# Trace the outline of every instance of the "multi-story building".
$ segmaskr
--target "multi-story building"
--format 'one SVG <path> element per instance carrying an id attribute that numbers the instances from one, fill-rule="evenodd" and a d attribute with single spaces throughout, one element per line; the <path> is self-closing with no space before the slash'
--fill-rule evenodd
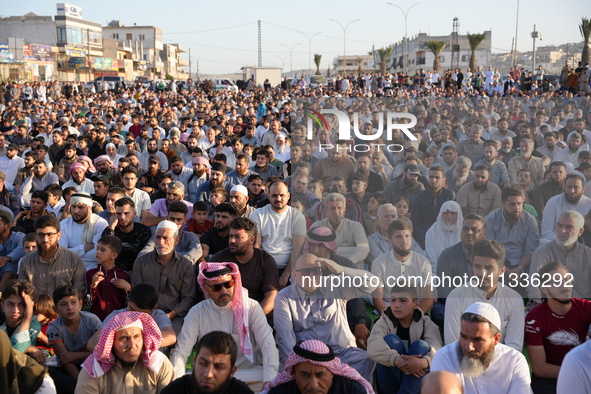
<path id="1" fill-rule="evenodd" d="M 348 74 L 360 74 L 376 72 L 374 60 L 372 55 L 348 55 L 344 57 L 340 56 L 333 59 L 332 66 L 332 74 L 342 75 L 344 71 Z M 320 70 L 321 72 L 324 70 Z"/>

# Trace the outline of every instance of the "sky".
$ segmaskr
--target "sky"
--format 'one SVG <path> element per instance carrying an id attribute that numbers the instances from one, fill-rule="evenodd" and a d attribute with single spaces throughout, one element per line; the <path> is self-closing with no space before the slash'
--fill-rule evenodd
<path id="1" fill-rule="evenodd" d="M 179 43 L 183 49 L 191 49 L 192 73 L 196 73 L 198 64 L 200 74 L 238 73 L 243 65 L 258 65 L 258 31 L 257 20 L 261 20 L 263 66 L 283 67 L 285 72 L 291 69 L 306 69 L 310 63 L 314 68 L 313 54 L 322 54 L 321 70 L 326 70 L 333 58 L 343 54 L 343 28 L 330 18 L 346 25 L 353 21 L 346 30 L 346 56 L 367 54 L 373 46 L 377 49 L 402 40 L 405 26 L 403 11 L 382 0 L 359 0 L 321 1 L 301 0 L 295 3 L 263 0 L 246 2 L 233 0 L 199 1 L 194 2 L 175 0 L 161 1 L 79 0 L 68 3 L 82 7 L 83 18 L 106 25 L 111 20 L 119 20 L 125 25 L 153 25 L 162 28 L 164 43 Z M 420 32 L 435 35 L 451 34 L 454 17 L 459 17 L 459 34 L 476 33 L 492 29 L 492 53 L 510 52 L 516 28 L 517 0 L 477 1 L 457 0 L 446 5 L 439 0 L 422 0 L 408 12 L 408 35 L 412 37 Z M 518 51 L 531 51 L 533 43 L 530 36 L 535 24 L 542 37 L 537 46 L 582 42 L 578 26 L 582 17 L 591 18 L 591 10 L 588 0 L 520 0 L 517 45 Z M 2 17 L 23 15 L 29 12 L 44 16 L 56 16 L 56 3 L 46 0 L 5 1 L 0 11 Z M 413 0 L 388 0 L 406 10 L 417 2 Z M 302 32 L 310 37 L 318 32 L 310 41 Z"/>

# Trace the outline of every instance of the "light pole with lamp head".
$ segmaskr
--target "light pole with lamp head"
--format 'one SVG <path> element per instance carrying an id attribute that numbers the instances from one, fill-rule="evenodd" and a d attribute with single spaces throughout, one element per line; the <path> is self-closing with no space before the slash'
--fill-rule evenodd
<path id="1" fill-rule="evenodd" d="M 405 11 L 399 6 L 390 2 L 386 3 L 390 5 L 396 7 L 401 10 L 404 16 L 405 22 L 405 33 L 404 37 L 405 41 L 404 65 L 404 69 L 405 75 L 408 75 L 408 45 L 407 24 L 407 18 L 408 14 L 412 8 L 421 3 L 416 3 L 412 5 Z"/>
<path id="2" fill-rule="evenodd" d="M 353 23 L 360 20 L 361 19 L 356 19 L 351 21 L 345 25 L 344 25 L 340 22 L 334 19 L 328 19 L 340 25 L 343 30 L 344 51 L 343 52 L 343 76 L 346 76 L 346 31 L 349 26 Z"/>
<path id="3" fill-rule="evenodd" d="M 317 35 L 321 33 L 322 32 L 319 32 L 315 33 L 310 36 L 310 35 L 301 31 L 298 31 L 298 33 L 302 34 L 308 39 L 309 43 L 309 72 L 311 72 L 311 42 L 313 38 Z"/>
<path id="4" fill-rule="evenodd" d="M 290 47 L 284 44 L 279 44 L 287 48 L 290 54 L 290 73 L 292 74 L 292 78 L 294 77 L 293 74 L 293 59 L 292 52 L 294 48 L 301 44 L 302 43 L 297 43 L 290 48 Z"/>

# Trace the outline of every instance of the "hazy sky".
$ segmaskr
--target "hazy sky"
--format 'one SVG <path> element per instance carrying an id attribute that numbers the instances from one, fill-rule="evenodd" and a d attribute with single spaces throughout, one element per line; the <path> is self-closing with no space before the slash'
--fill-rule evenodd
<path id="1" fill-rule="evenodd" d="M 343 25 L 358 18 L 347 30 L 347 55 L 366 54 L 375 43 L 376 49 L 401 40 L 404 35 L 404 17 L 401 11 L 382 0 L 300 1 L 296 2 L 246 1 L 227 0 L 194 2 L 174 0 L 162 1 L 80 0 L 70 3 L 82 7 L 84 19 L 104 24 L 116 18 L 126 25 L 154 25 L 162 28 L 164 43 L 180 43 L 185 50 L 190 47 L 194 73 L 198 59 L 200 73 L 223 73 L 238 72 L 243 65 L 258 65 L 258 43 L 257 20 L 262 20 L 263 66 L 285 66 L 285 72 L 290 70 L 290 52 L 283 44 L 292 47 L 299 43 L 293 50 L 293 69 L 307 68 L 309 61 L 309 41 L 300 31 L 311 34 L 322 32 L 312 39 L 311 54 L 322 54 L 321 70 L 325 70 L 334 57 L 343 54 L 343 29 L 331 19 L 339 20 Z M 473 1 L 462 0 L 450 2 L 423 0 L 408 13 L 408 36 L 423 32 L 434 35 L 445 35 L 451 32 L 454 17 L 459 17 L 459 34 L 482 32 L 492 28 L 492 53 L 510 51 L 516 23 L 517 0 Z M 535 24 L 543 39 L 538 45 L 547 45 L 583 41 L 578 28 L 582 17 L 591 17 L 591 8 L 588 0 L 520 0 L 517 50 L 527 51 L 532 49 L 531 33 Z M 0 12 L 2 17 L 13 16 L 33 12 L 39 15 L 56 15 L 56 3 L 46 0 L 27 0 L 11 1 L 5 0 Z M 412 0 L 392 1 L 405 10 L 416 3 Z"/>

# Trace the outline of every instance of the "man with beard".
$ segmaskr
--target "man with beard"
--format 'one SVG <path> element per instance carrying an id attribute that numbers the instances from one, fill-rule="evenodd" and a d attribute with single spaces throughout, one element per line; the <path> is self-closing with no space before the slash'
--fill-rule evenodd
<path id="1" fill-rule="evenodd" d="M 481 240 L 475 244 L 472 250 L 472 276 L 465 285 L 452 290 L 448 297 L 445 307 L 444 332 L 445 343 L 450 344 L 460 338 L 461 320 L 462 314 L 468 306 L 476 302 L 486 303 L 495 308 L 503 318 L 499 326 L 501 342 L 510 347 L 521 352 L 523 346 L 524 326 L 525 316 L 522 297 L 514 290 L 505 285 L 499 285 L 499 276 L 505 272 L 505 252 L 504 247 L 500 242 L 492 240 Z"/>
<path id="2" fill-rule="evenodd" d="M 83 295 L 85 290 L 85 278 L 86 268 L 80 256 L 74 252 L 60 246 L 58 242 L 61 236 L 59 219 L 52 215 L 45 215 L 38 218 L 35 222 L 35 231 L 37 250 L 25 256 L 21 260 L 18 279 L 31 282 L 38 293 L 52 294 L 55 289 L 63 285 L 70 285 L 75 287 L 79 292 L 80 299 Z"/>
<path id="3" fill-rule="evenodd" d="M 168 174 L 172 175 L 174 180 L 178 181 L 182 181 L 186 177 L 193 173 L 190 167 L 185 167 L 183 162 L 179 156 L 175 156 L 170 159 L 170 170 Z"/>
<path id="4" fill-rule="evenodd" d="M 453 245 L 457 244 L 460 240 L 461 229 L 463 221 L 462 209 L 458 203 L 454 201 L 446 201 L 442 206 L 436 221 L 429 229 L 426 234 L 425 249 L 427 257 L 431 264 L 432 272 L 437 272 L 437 262 L 440 255 L 445 249 Z"/>
<path id="5" fill-rule="evenodd" d="M 154 319 L 146 313 L 125 311 L 112 318 L 105 326 L 99 342 L 90 356 L 84 362 L 76 386 L 76 392 L 85 393 L 109 394 L 119 392 L 125 392 L 130 385 L 135 388 L 140 388 L 145 393 L 159 393 L 173 381 L 174 373 L 172 365 L 166 356 L 158 350 L 162 341 L 162 335 Z"/>
<path id="6" fill-rule="evenodd" d="M 180 202 L 184 203 L 189 211 L 187 219 L 191 219 L 192 217 L 193 204 L 185 200 L 185 192 L 184 185 L 178 181 L 174 181 L 169 183 L 166 194 L 166 198 L 156 200 L 143 220 L 142 223 L 147 226 L 156 226 L 160 221 L 167 220 L 168 212 L 168 206 L 174 202 Z"/>
<path id="7" fill-rule="evenodd" d="M 59 179 L 62 184 L 67 182 L 70 178 L 69 172 L 70 166 L 76 162 L 78 157 L 76 153 L 76 148 L 74 144 L 68 143 L 64 146 L 63 152 L 63 156 L 59 162 L 57 166 L 58 170 L 58 175 Z"/>
<path id="8" fill-rule="evenodd" d="M 510 183 L 506 166 L 501 160 L 498 160 L 498 147 L 500 143 L 490 140 L 485 142 L 484 146 L 484 158 L 475 163 L 475 167 L 485 165 L 490 171 L 490 175 L 489 180 L 501 188 L 506 185 L 509 185 Z"/>
<path id="9" fill-rule="evenodd" d="M 492 305 L 482 302 L 476 302 L 461 311 L 461 325 L 458 324 L 456 337 L 460 340 L 449 342 L 435 354 L 431 367 L 431 371 L 448 371 L 459 377 L 466 394 L 489 393 L 531 393 L 529 368 L 526 359 L 521 353 L 521 343 L 518 351 L 500 342 L 502 326 L 501 314 Z"/>
<path id="10" fill-rule="evenodd" d="M 386 310 L 389 305 L 391 291 L 394 284 L 390 278 L 397 278 L 400 276 L 409 277 L 413 276 L 420 277 L 422 286 L 417 285 L 420 289 L 420 299 L 419 306 L 425 313 L 429 311 L 433 304 L 433 294 L 431 289 L 432 269 L 430 264 L 426 257 L 417 253 L 412 250 L 412 229 L 409 223 L 399 220 L 395 220 L 388 226 L 388 235 L 392 248 L 392 252 L 381 254 L 373 263 L 371 267 L 371 272 L 379 278 L 382 285 L 373 292 L 372 296 L 375 309 L 380 312 Z"/>
<path id="11" fill-rule="evenodd" d="M 192 158 L 192 163 L 193 173 L 182 180 L 185 187 L 187 200 L 193 203 L 198 202 L 197 191 L 201 184 L 209 180 L 209 175 L 210 163 L 206 158 L 198 156 Z"/>
<path id="12" fill-rule="evenodd" d="M 427 231 L 436 220 L 443 203 L 455 199 L 455 193 L 449 189 L 444 187 L 444 172 L 441 167 L 435 166 L 429 170 L 429 189 L 419 193 L 412 202 L 411 214 L 414 231 L 414 237 L 421 247 L 424 247 L 425 237 Z"/>
<path id="13" fill-rule="evenodd" d="M 230 223 L 237 217 L 237 209 L 232 203 L 221 203 L 216 206 L 215 211 L 215 216 L 214 227 L 202 234 L 200 240 L 203 253 L 199 261 L 202 262 L 206 260 L 207 256 L 215 254 L 229 246 Z"/>
<path id="14" fill-rule="evenodd" d="M 162 178 L 166 173 L 160 170 L 160 158 L 155 155 L 151 155 L 148 160 L 148 170 L 143 173 L 140 178 L 139 183 L 141 186 L 141 190 L 142 190 L 150 194 L 152 194 L 158 190 L 159 183 Z"/>
<path id="15" fill-rule="evenodd" d="M 320 204 L 320 199 L 313 193 L 308 189 L 310 179 L 309 175 L 304 173 L 296 172 L 293 176 L 290 189 L 289 190 L 292 198 L 295 197 L 301 198 L 305 209 L 304 216 L 311 219 L 315 216 L 317 206 Z"/>
<path id="16" fill-rule="evenodd" d="M 152 236 L 151 230 L 147 226 L 135 221 L 136 216 L 135 205 L 134 201 L 130 198 L 125 196 L 124 191 L 119 188 L 112 188 L 109 192 L 107 199 L 108 209 L 106 210 L 110 210 L 112 205 L 114 212 L 110 217 L 108 227 L 104 229 L 102 236 L 110 235 L 115 236 L 121 240 L 122 244 L 122 249 L 115 260 L 116 266 L 124 269 L 129 272 L 133 270 L 133 265 L 138 255 Z"/>
<path id="17" fill-rule="evenodd" d="M 279 287 L 279 279 L 276 262 L 270 254 L 263 250 L 254 246 L 256 241 L 257 231 L 256 225 L 252 220 L 242 217 L 237 217 L 230 223 L 229 242 L 229 247 L 218 252 L 211 258 L 211 262 L 233 262 L 238 266 L 243 281 L 242 283 L 249 293 L 249 297 L 259 302 L 264 313 L 267 315 L 273 311 L 275 298 Z"/>
<path id="18" fill-rule="evenodd" d="M 238 377 L 244 376 L 243 380 L 252 388 L 259 387 L 255 392 L 260 392 L 261 384 L 269 381 L 276 375 L 279 365 L 279 360 L 277 348 L 271 328 L 268 324 L 262 309 L 258 302 L 251 298 L 241 282 L 242 276 L 236 264 L 232 263 L 200 263 L 197 281 L 207 299 L 192 307 L 187 315 L 185 328 L 179 336 L 175 347 L 170 356 L 177 376 L 184 375 L 188 358 L 195 344 L 205 335 L 213 331 L 223 330 L 228 332 L 239 345 L 236 363 L 238 367 Z"/>
<path id="19" fill-rule="evenodd" d="M 249 218 L 256 209 L 248 204 L 249 197 L 248 194 L 248 190 L 245 186 L 241 185 L 236 185 L 231 188 L 229 198 L 229 202 L 235 205 L 238 211 L 237 216 L 242 217 Z"/>
<path id="20" fill-rule="evenodd" d="M 94 183 L 94 192 L 91 196 L 93 200 L 98 202 L 102 206 L 103 210 L 107 208 L 107 203 L 106 203 L 108 192 L 110 185 L 109 178 L 103 175 L 93 175 L 91 179 Z"/>
<path id="21" fill-rule="evenodd" d="M 250 169 L 253 173 L 259 174 L 262 178 L 265 183 L 269 177 L 279 175 L 276 167 L 270 163 L 270 153 L 266 150 L 262 149 L 257 152 L 255 161 Z"/>
<path id="22" fill-rule="evenodd" d="M 29 178 L 33 172 L 33 165 L 37 159 L 36 152 L 30 151 L 24 154 L 24 166 L 19 169 L 16 174 L 14 181 L 14 194 L 18 196 L 20 192 L 21 187 L 25 181 L 25 180 Z"/>
<path id="23" fill-rule="evenodd" d="M 212 331 L 201 338 L 197 344 L 195 357 L 193 363 L 193 372 L 182 376 L 171 383 L 160 394 L 204 394 L 208 393 L 227 394 L 253 394 L 253 392 L 244 382 L 233 377 L 237 369 L 235 365 L 238 352 L 236 342 L 230 334 L 220 331 Z"/>
<path id="24" fill-rule="evenodd" d="M 418 180 L 421 175 L 418 165 L 414 164 L 409 164 L 404 167 L 404 170 L 402 176 L 395 179 L 387 184 L 384 190 L 384 193 L 389 202 L 392 203 L 401 196 L 413 201 L 417 195 L 425 190 L 424 185 Z"/>
<path id="25" fill-rule="evenodd" d="M 534 147 L 534 141 L 531 136 L 527 135 L 520 140 L 520 155 L 512 158 L 508 164 L 508 173 L 511 184 L 516 185 L 517 183 L 517 176 L 520 169 L 528 169 L 532 174 L 532 179 L 535 185 L 538 185 L 544 182 L 544 164 L 542 159 L 532 155 Z M 575 164 L 576 167 L 579 164 Z"/>
<path id="26" fill-rule="evenodd" d="M 576 131 L 572 131 L 569 135 L 567 141 L 568 146 L 557 152 L 554 156 L 554 161 L 560 161 L 566 163 L 571 163 L 575 168 L 579 166 L 578 159 L 579 152 L 588 150 L 588 145 L 582 145 L 582 136 Z"/>
<path id="27" fill-rule="evenodd" d="M 107 221 L 97 215 L 92 213 L 92 198 L 88 193 L 80 192 L 72 195 L 70 199 L 70 210 L 71 216 L 61 222 L 62 235 L 59 240 L 59 245 L 68 249 L 81 257 L 86 266 L 87 270 L 96 269 L 96 246 L 102 235 L 103 231 L 108 225 Z"/>
<path id="28" fill-rule="evenodd" d="M 361 153 L 356 156 L 357 166 L 357 171 L 365 176 L 368 180 L 368 184 L 367 193 L 373 194 L 378 191 L 382 191 L 384 187 L 383 181 L 381 177 L 377 174 L 371 170 L 371 166 L 372 162 L 371 157 L 369 153 Z"/>
<path id="29" fill-rule="evenodd" d="M 538 273 L 543 277 L 552 279 L 548 286 L 540 286 L 543 298 L 543 302 L 532 309 L 526 316 L 525 337 L 533 371 L 532 378 L 532 387 L 535 394 L 542 393 L 556 393 L 557 378 L 564 358 L 569 351 L 586 341 L 589 324 L 591 323 L 591 301 L 572 297 L 573 288 L 567 285 L 571 274 L 565 266 L 557 262 L 552 262 L 542 267 Z"/>
<path id="30" fill-rule="evenodd" d="M 26 178 L 22 187 L 21 202 L 21 206 L 25 207 L 29 206 L 32 193 L 36 191 L 42 191 L 49 185 L 54 184 L 58 184 L 59 182 L 57 174 L 48 171 L 47 165 L 44 159 L 37 159 L 34 163 L 32 172 L 28 178 Z"/>
<path id="31" fill-rule="evenodd" d="M 81 163 L 74 163 L 69 167 L 70 180 L 62 185 L 62 188 L 73 187 L 80 192 L 84 192 L 90 194 L 94 193 L 94 182 L 87 178 L 86 177 L 86 167 Z"/>
<path id="32" fill-rule="evenodd" d="M 280 279 L 280 284 L 283 288 L 288 281 L 291 274 L 292 265 L 300 255 L 305 241 L 306 231 L 306 224 L 304 216 L 294 208 L 288 205 L 290 197 L 287 185 L 282 181 L 274 181 L 269 188 L 269 198 L 270 204 L 256 210 L 251 215 L 251 219 L 257 224 L 258 230 L 257 239 L 255 246 L 261 248 L 269 253 L 275 259 Z"/>
<path id="33" fill-rule="evenodd" d="M 468 158 L 464 156 L 460 156 L 455 160 L 453 168 L 445 172 L 447 183 L 448 188 L 456 194 L 462 186 L 468 182 L 473 177 L 473 173 L 470 169 L 472 166 L 472 161 Z"/>
<path id="34" fill-rule="evenodd" d="M 184 231 L 182 230 L 187 220 L 187 216 L 189 209 L 185 201 L 173 201 L 168 204 L 167 209 L 166 217 L 162 218 L 163 220 L 167 220 L 176 224 L 178 228 L 179 239 L 174 250 L 189 260 L 192 264 L 196 264 L 202 255 L 202 249 L 198 235 L 190 231 Z M 154 250 L 155 246 L 155 239 L 153 236 L 150 241 L 146 244 L 138 256 L 141 256 Z"/>
<path id="35" fill-rule="evenodd" d="M 14 218 L 13 225 L 16 231 L 19 231 L 28 234 L 34 232 L 35 220 L 44 215 L 51 215 L 55 216 L 46 209 L 49 197 L 48 193 L 42 190 L 38 190 L 33 192 L 30 199 L 30 208 L 21 212 Z"/>
<path id="36" fill-rule="evenodd" d="M 492 132 L 489 137 L 492 141 L 493 140 L 500 142 L 505 138 L 509 137 L 512 138 L 516 137 L 516 134 L 512 131 L 508 129 L 509 123 L 507 119 L 501 118 L 497 123 L 497 130 Z"/>
<path id="37" fill-rule="evenodd" d="M 563 212 L 559 215 L 555 228 L 554 239 L 537 248 L 532 257 L 532 261 L 530 269 L 530 276 L 540 271 L 543 266 L 551 262 L 558 261 L 565 265 L 572 274 L 575 279 L 572 283 L 573 287 L 573 296 L 579 298 L 587 298 L 591 284 L 591 278 L 588 272 L 588 265 L 591 258 L 591 248 L 588 247 L 577 241 L 584 231 L 584 216 L 578 212 L 573 210 L 568 210 Z M 530 282 L 527 293 L 529 297 L 537 302 L 541 296 L 540 291 L 537 287 L 533 287 Z"/>
<path id="38" fill-rule="evenodd" d="M 234 163 L 235 169 L 227 173 L 227 180 L 234 185 L 246 185 L 248 177 L 255 172 L 248 168 L 249 164 L 249 159 L 247 155 L 243 154 L 238 154 L 235 159 Z"/>
<path id="39" fill-rule="evenodd" d="M 164 171 L 168 171 L 168 159 L 165 154 L 158 150 L 158 143 L 156 138 L 150 138 L 147 143 L 146 151 L 142 152 L 139 157 L 140 163 L 139 169 L 145 172 L 148 171 L 148 163 L 151 156 L 157 156 L 161 165 L 161 169 Z"/>
<path id="40" fill-rule="evenodd" d="M 566 166 L 564 163 L 555 161 L 549 165 L 549 173 L 550 179 L 534 188 L 531 194 L 531 204 L 535 209 L 539 216 L 537 217 L 543 217 L 544 209 L 546 204 L 551 198 L 564 192 L 565 179 L 567 175 Z"/>
<path id="41" fill-rule="evenodd" d="M 566 177 L 564 193 L 560 194 L 549 199 L 544 209 L 544 215 L 542 219 L 540 243 L 545 243 L 551 241 L 555 236 L 555 227 L 558 218 L 561 213 L 570 210 L 578 212 L 582 215 L 586 215 L 591 208 L 591 199 L 583 194 L 585 181 L 582 176 L 575 174 L 570 174 Z"/>
<path id="42" fill-rule="evenodd" d="M 115 166 L 111 160 L 108 155 L 102 155 L 93 160 L 97 171 L 94 175 L 103 175 L 108 177 L 109 179 L 116 175 Z"/>
<path id="43" fill-rule="evenodd" d="M 136 188 L 138 181 L 138 170 L 133 166 L 128 166 L 121 171 L 121 175 L 124 189 L 127 197 L 128 196 L 134 201 L 136 208 L 136 214 L 139 219 L 142 220 L 146 217 L 151 207 L 151 203 L 150 196 L 144 191 Z"/>
<path id="44" fill-rule="evenodd" d="M 210 201 L 210 192 L 216 188 L 224 188 L 229 196 L 233 184 L 226 181 L 226 165 L 219 163 L 213 163 L 211 167 L 209 180 L 201 183 L 196 192 L 196 201 Z"/>
<path id="45" fill-rule="evenodd" d="M 481 159 L 484 151 L 484 142 L 481 138 L 483 130 L 483 126 L 475 124 L 471 126 L 471 131 L 469 134 L 469 139 L 464 140 L 459 143 L 458 148 L 458 152 L 460 156 L 464 156 L 475 162 Z"/>
<path id="46" fill-rule="evenodd" d="M 191 262 L 174 250 L 179 239 L 178 226 L 170 221 L 162 221 L 157 227 L 155 234 L 155 250 L 145 255 L 138 257 L 134 263 L 132 274 L 132 287 L 142 283 L 148 283 L 159 291 L 158 308 L 165 312 L 172 323 L 176 334 L 180 333 L 185 315 L 196 302 L 196 294 L 195 271 Z"/>
<path id="47" fill-rule="evenodd" d="M 446 172 L 454 168 L 454 164 L 456 159 L 458 158 L 458 154 L 457 150 L 455 146 L 448 145 L 443 148 L 443 153 L 435 158 L 434 165 L 438 165 L 442 167 Z"/>
<path id="48" fill-rule="evenodd" d="M 548 131 L 544 135 L 544 141 L 545 145 L 537 149 L 537 153 L 538 152 L 547 157 L 552 161 L 556 161 L 555 157 L 558 152 L 563 149 L 556 145 L 557 137 L 556 133 Z M 547 124 L 540 129 L 545 128 L 547 129 Z"/>
<path id="49" fill-rule="evenodd" d="M 92 160 L 102 155 L 106 155 L 106 146 L 107 142 L 106 137 L 108 131 L 104 125 L 96 128 L 96 137 L 93 143 L 89 146 L 88 155 Z"/>
<path id="50" fill-rule="evenodd" d="M 513 187 L 508 187 L 503 190 L 501 198 L 501 204 L 502 208 L 491 212 L 486 218 L 487 238 L 501 242 L 504 245 L 506 253 L 506 275 L 513 273 L 518 275 L 529 272 L 529 266 L 531 262 L 532 255 L 538 246 L 539 242 L 539 234 L 538 223 L 532 215 L 523 211 L 525 199 L 524 193 L 521 189 Z"/>
<path id="51" fill-rule="evenodd" d="M 346 156 L 347 148 L 347 142 L 339 139 L 329 152 L 329 157 L 326 157 L 319 160 L 314 167 L 312 175 L 314 179 L 323 179 L 325 190 L 329 189 L 332 178 L 339 176 L 348 179 L 352 176 L 355 171 L 355 168 L 352 162 Z"/>
<path id="52" fill-rule="evenodd" d="M 459 189 L 456 199 L 457 203 L 462 207 L 462 211 L 464 215 L 475 214 L 485 217 L 491 212 L 501 206 L 501 190 L 496 184 L 489 181 L 490 173 L 490 168 L 484 165 L 474 167 L 472 182 L 468 182 Z"/>

